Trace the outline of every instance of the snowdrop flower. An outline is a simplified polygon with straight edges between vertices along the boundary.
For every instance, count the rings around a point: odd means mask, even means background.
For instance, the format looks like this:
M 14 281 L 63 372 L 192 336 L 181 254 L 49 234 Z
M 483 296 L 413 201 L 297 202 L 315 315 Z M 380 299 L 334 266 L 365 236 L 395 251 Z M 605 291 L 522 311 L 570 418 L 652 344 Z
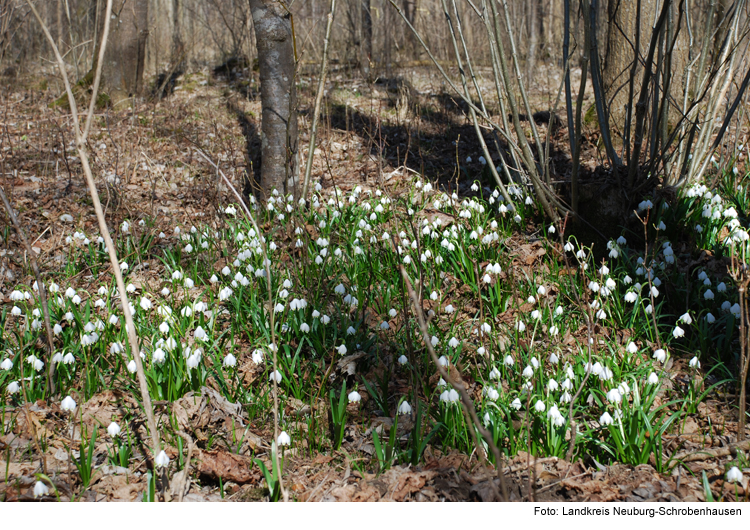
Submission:
M 158 469 L 159 468 L 163 468 L 167 466 L 168 466 L 170 460 L 165 451 L 162 450 L 156 457 L 154 461 Z
M 235 357 L 234 355 L 230 353 L 231 354 L 227 354 L 223 361 L 223 366 L 226 367 L 235 367 L 237 362 Z
M 597 319 L 603 320 L 607 318 L 607 313 L 602 309 L 600 309 L 596 314 Z
M 115 422 L 111 422 L 107 429 L 108 434 L 113 438 L 116 437 L 120 434 L 121 430 L 120 426 Z
M 555 379 L 551 378 L 548 382 L 547 387 L 549 392 L 556 391 L 559 387 L 559 385 Z
M 551 364 L 556 365 L 559 363 L 559 357 L 553 352 L 550 356 L 549 360 Z
M 656 373 L 655 372 L 651 372 L 647 379 L 647 383 L 653 385 L 658 383 L 659 379 Z
M 512 406 L 515 410 L 519 410 L 522 408 L 522 404 L 519 398 L 515 398 L 511 404 L 511 408 Z
M 160 324 L 159 329 L 162 334 L 166 334 L 168 333 L 170 328 L 169 327 L 168 323 L 165 321 L 164 321 Z
M 731 314 L 732 314 L 736 317 L 740 317 L 741 309 L 738 303 L 735 303 L 735 304 L 731 306 L 729 310 Z
M 33 364 L 33 367 L 37 372 L 41 371 L 44 366 L 44 362 L 39 359 L 36 359 Z
M 504 364 L 509 367 L 514 365 L 514 360 L 511 355 L 507 355 L 504 360 Z
M 349 403 L 356 403 L 361 401 L 361 395 L 356 391 L 352 391 L 352 392 L 348 394 L 348 399 Z
M 409 414 L 413 411 L 411 407 L 407 401 L 403 401 L 399 407 L 398 410 L 398 414 L 400 415 L 404 415 Z
M 71 396 L 67 396 L 67 397 L 63 399 L 60 405 L 60 406 L 63 411 L 74 412 L 76 408 L 76 403 Z
M 196 340 L 205 341 L 208 339 L 208 336 L 204 329 L 200 326 L 198 326 L 194 332 L 194 336 Z
M 547 291 L 544 285 L 540 285 L 537 290 L 537 294 L 541 296 L 542 296 L 546 295 Z
M 699 369 L 701 365 L 699 360 L 696 355 L 689 362 L 689 366 L 690 368 Z
M 397 315 L 398 313 L 395 308 L 394 310 L 393 308 L 389 310 L 389 313 L 388 313 L 391 318 L 395 318 Z
M 49 494 L 49 489 L 42 481 L 37 481 L 34 486 L 33 491 L 34 498 L 39 498 L 37 497 L 45 496 Z
M 12 395 L 20 391 L 20 386 L 17 381 L 12 381 L 6 388 L 7 392 Z
M 666 356 L 667 358 L 666 351 L 663 349 L 658 349 L 654 352 L 652 357 L 662 363 L 666 362 Z
M 160 348 L 157 348 L 153 353 L 153 358 L 154 362 L 159 363 L 163 363 L 166 359 L 166 355 L 164 351 Z
M 555 325 L 552 325 L 549 329 L 549 333 L 551 336 L 555 336 L 558 335 L 559 331 L 559 327 Z
M 676 325 L 672 333 L 675 338 L 680 338 L 684 336 L 685 334 L 684 330 L 680 327 Z
M 187 358 L 186 364 L 188 368 L 193 369 L 197 368 L 200 362 L 200 357 L 201 356 L 196 353 L 194 353 Z
M 22 315 L 22 311 L 18 306 L 14 306 L 11 311 L 11 315 L 16 316 L 20 316 Z
M 11 370 L 13 367 L 13 363 L 9 358 L 5 358 L 0 365 L 0 369 L 7 371 Z
M 321 319 L 320 319 L 323 324 L 327 324 L 330 323 L 330 317 L 327 315 L 322 315 Z
M 53 328 L 53 332 L 55 335 L 59 335 L 62 331 L 62 328 L 59 323 L 56 323 Z
M 127 369 L 130 374 L 135 373 L 137 370 L 137 366 L 135 361 L 133 360 L 131 360 L 127 365 Z
M 678 321 L 688 325 L 692 324 L 692 318 L 687 312 L 681 316 L 678 320 Z
M 738 467 L 734 466 L 726 473 L 726 478 L 729 483 L 734 483 L 741 482 L 743 478 L 743 474 Z
M 276 381 L 276 383 L 280 383 L 282 380 L 282 376 L 281 374 L 277 369 L 270 374 L 269 381 Z
M 622 400 L 622 396 L 619 390 L 620 389 L 614 388 L 607 393 L 607 397 L 608 401 L 615 404 L 619 404 Z
M 515 325 L 515 329 L 520 332 L 521 332 L 525 331 L 526 327 L 524 323 L 522 321 L 518 321 Z
M 537 400 L 536 405 L 535 403 L 534 407 L 537 412 L 544 412 L 544 411 L 546 408 L 545 404 L 541 400 Z
M 533 319 L 538 320 L 536 319 L 541 319 L 541 312 L 538 310 L 533 310 L 530 315 L 532 318 Z
M 726 284 L 723 282 L 722 282 L 717 285 L 717 291 L 722 292 L 726 292 L 727 290 Z
M 636 293 L 632 291 L 628 291 L 625 295 L 624 298 L 625 302 L 630 303 L 634 303 L 636 302 L 638 297 Z
M 489 379 L 492 380 L 497 379 L 498 381 L 501 377 L 500 373 L 496 367 L 493 367 L 491 371 L 490 370 Z
M 460 344 L 457 338 L 453 337 L 452 337 L 449 342 L 449 346 L 452 348 L 457 348 L 459 345 Z
M 592 281 L 588 284 L 588 288 L 592 291 L 596 293 L 597 292 L 600 290 L 600 287 L 598 283 L 594 281 Z
M 638 349 L 637 345 L 633 342 L 629 342 L 629 343 L 626 348 L 629 353 L 633 354 L 637 352 L 639 350 Z
M 711 289 L 707 289 L 705 293 L 704 294 L 704 299 L 708 300 L 712 300 L 716 297 Z
M 488 399 L 492 401 L 496 401 L 500 396 L 499 392 L 495 388 L 490 387 L 487 391 L 486 395 Z M 453 397 L 452 394 L 455 393 L 455 401 L 458 401 L 459 395 L 455 390 L 451 389 L 449 393 L 449 399 Z
M 575 249 L 569 240 L 564 246 L 564 250 L 567 252 L 571 252 Z
M 613 423 L 613 419 L 609 413 L 605 411 L 599 418 L 599 422 L 601 426 L 607 426 L 612 424 Z
M 533 375 L 533 368 L 529 365 L 527 365 L 524 369 L 522 373 L 522 375 L 526 378 L 531 378 Z

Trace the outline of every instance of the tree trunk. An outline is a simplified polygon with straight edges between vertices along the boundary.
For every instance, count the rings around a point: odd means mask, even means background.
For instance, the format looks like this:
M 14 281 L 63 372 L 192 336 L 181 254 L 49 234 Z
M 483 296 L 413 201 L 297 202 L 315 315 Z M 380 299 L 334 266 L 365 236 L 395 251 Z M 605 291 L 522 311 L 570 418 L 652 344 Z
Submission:
M 261 179 L 260 184 L 261 200 L 265 201 L 275 188 L 280 193 L 298 195 L 299 173 L 297 138 L 296 89 L 295 85 L 296 63 L 290 12 L 286 10 L 279 0 L 249 0 L 255 31 L 258 55 L 261 90 L 262 117 L 261 132 Z
M 371 73 L 370 68 L 372 57 L 372 36 L 373 32 L 371 8 L 371 0 L 361 0 L 361 52 L 360 56 L 361 70 L 363 76 L 368 82 L 371 81 Z
M 148 0 L 114 0 L 113 5 L 113 17 L 111 21 L 110 32 L 102 72 L 103 82 L 109 95 L 113 102 L 141 93 L 144 87 L 143 76 L 145 61 L 146 43 L 149 32 Z M 98 55 L 98 48 L 93 58 L 96 63 Z M 97 68 L 95 63 L 92 72 Z

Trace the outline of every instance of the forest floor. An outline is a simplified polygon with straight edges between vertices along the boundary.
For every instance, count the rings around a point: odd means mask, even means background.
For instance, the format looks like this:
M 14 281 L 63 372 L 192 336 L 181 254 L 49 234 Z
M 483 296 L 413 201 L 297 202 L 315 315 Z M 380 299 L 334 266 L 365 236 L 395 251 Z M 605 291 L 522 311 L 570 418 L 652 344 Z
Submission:
M 90 140 L 91 156 L 110 227 L 146 216 L 153 220 L 152 233 L 173 234 L 175 226 L 221 223 L 229 192 L 197 150 L 205 151 L 240 188 L 258 150 L 257 128 L 261 105 L 241 76 L 231 79 L 206 72 L 180 76 L 172 94 L 159 101 L 136 101 L 134 108 L 98 111 Z M 473 128 L 460 108 L 429 75 L 416 76 L 410 86 L 394 82 L 369 85 L 333 76 L 328 91 L 312 176 L 326 188 L 337 186 L 345 191 L 383 186 L 395 191 L 416 172 L 436 181 L 449 193 L 467 194 L 471 181 L 464 175 L 482 173 Z M 147 486 L 145 420 L 134 398 L 120 388 L 112 388 L 80 402 L 80 424 L 70 421 L 60 409 L 59 399 L 0 407 L 0 500 L 31 500 L 39 472 L 50 477 L 61 500 L 134 501 L 142 499 Z M 659 474 L 651 463 L 602 465 L 595 460 L 566 461 L 557 457 L 537 458 L 523 452 L 505 462 L 504 478 L 511 500 L 570 501 L 705 501 L 708 495 L 726 500 L 748 500 L 749 486 L 725 482 L 725 463 L 737 457 L 729 449 L 736 438 L 737 415 L 730 386 L 712 392 L 665 437 L 664 453 L 691 455 Z M 54 278 L 63 273 L 69 256 L 67 238 L 75 229 L 94 234 L 97 223 L 72 140 L 69 111 L 49 106 L 60 94 L 30 83 L 0 92 L 0 179 L 29 236 L 41 269 Z M 300 501 L 449 501 L 493 500 L 499 484 L 496 473 L 476 455 L 429 445 L 419 466 L 398 464 L 379 474 L 374 467 L 373 430 L 391 426 L 394 421 L 364 396 L 358 408 L 349 404 L 350 419 L 340 451 L 296 448 L 285 451 L 284 481 L 292 499 Z M 161 422 L 175 421 L 196 442 L 185 501 L 243 501 L 268 499 L 266 482 L 252 456 L 268 464 L 274 424 L 267 418 L 248 422 L 244 409 L 208 391 L 186 395 L 175 402 L 156 401 L 156 413 Z M 93 445 L 94 473 L 85 490 L 72 459 L 80 457 L 81 427 L 103 426 L 130 410 L 133 432 L 140 435 L 130 467 L 111 465 L 107 456 L 111 445 L 102 435 Z M 0 231 L 0 308 L 8 312 L 13 304 L 8 295 L 18 284 L 33 284 L 27 256 L 4 215 Z M 512 241 L 531 275 L 545 263 L 535 257 L 541 224 L 532 220 L 516 228 Z M 553 161 L 562 179 L 569 156 L 565 149 L 568 134 L 563 126 L 553 131 Z M 152 282 L 164 273 L 164 261 L 155 256 L 138 264 L 140 281 Z M 584 148 L 584 164 L 593 176 L 601 163 L 593 132 Z M 300 146 L 307 146 L 310 118 L 310 93 L 303 93 Z M 84 270 L 76 280 L 93 291 L 109 274 L 106 267 L 95 273 Z M 678 359 L 666 367 L 672 385 L 679 385 L 688 372 L 687 359 Z M 240 378 L 250 383 L 257 377 L 247 348 L 238 360 Z M 186 477 L 162 477 L 156 487 L 168 498 L 178 496 L 175 484 Z M 305 403 L 290 398 L 284 402 L 288 418 L 305 414 Z M 168 443 L 167 456 L 182 463 L 184 446 Z M 398 437 L 405 439 L 411 427 L 408 418 L 399 423 Z M 394 376 L 389 385 L 409 388 L 408 380 Z M 546 135 L 546 122 L 538 125 Z

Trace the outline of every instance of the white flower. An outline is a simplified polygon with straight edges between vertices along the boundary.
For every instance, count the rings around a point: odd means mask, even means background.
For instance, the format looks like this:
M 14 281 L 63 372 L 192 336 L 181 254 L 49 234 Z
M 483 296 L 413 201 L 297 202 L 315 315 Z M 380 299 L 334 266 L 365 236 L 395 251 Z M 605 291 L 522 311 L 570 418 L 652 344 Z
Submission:
M 453 337 L 452 337 L 449 342 L 449 346 L 452 348 L 457 348 L 459 345 L 460 344 L 457 338 Z
M 401 355 L 398 359 L 397 361 L 400 365 L 404 365 L 408 363 L 408 360 L 406 356 L 405 355 Z
M 541 296 L 542 296 L 546 295 L 547 291 L 544 285 L 540 285 L 537 290 L 537 294 Z
M 515 329 L 520 332 L 523 332 L 526 328 L 525 324 L 521 321 L 518 321 L 515 326 Z
M 607 397 L 608 401 L 615 404 L 619 404 L 622 400 L 622 396 L 619 390 L 620 389 L 614 388 L 607 393 Z
M 37 372 L 41 371 L 44 366 L 44 364 L 40 359 L 36 359 L 33 364 L 33 367 Z
M 726 292 L 727 288 L 725 283 L 723 282 L 722 282 L 717 285 L 717 291 L 722 292 Z
M 410 414 L 412 410 L 412 409 L 408 402 L 407 401 L 403 401 L 399 407 L 398 409 L 398 413 L 399 415 L 403 415 Z
M 282 381 L 282 377 L 281 373 L 277 370 L 273 371 L 275 372 L 272 372 L 269 378 L 269 381 L 276 381 L 276 383 L 280 383 Z
M 74 412 L 76 408 L 76 403 L 71 396 L 68 396 L 62 400 L 61 405 L 60 405 L 62 410 L 65 411 Z
M 356 391 L 352 391 L 352 392 L 348 394 L 348 399 L 349 403 L 356 403 L 361 401 L 361 395 Z
M 664 363 L 666 359 L 666 351 L 663 349 L 658 349 L 654 352 L 652 357 L 662 363 Z
M 689 367 L 692 368 L 699 369 L 701 365 L 699 359 L 695 355 L 689 362 Z
M 651 372 L 647 379 L 647 383 L 652 385 L 658 383 L 659 379 L 656 373 L 655 372 Z
M 704 294 L 704 298 L 707 300 L 713 300 L 715 296 L 712 290 L 708 288 Z
M 115 422 L 111 422 L 107 429 L 108 434 L 113 438 L 119 435 L 121 431 L 121 429 L 119 425 Z
M 523 376 L 527 378 L 531 378 L 533 375 L 533 368 L 529 365 L 527 365 L 524 369 L 522 373 Z
M 600 291 L 600 287 L 598 283 L 594 281 L 591 281 L 588 285 L 588 287 L 591 291 L 596 292 Z
M 133 360 L 131 360 L 127 365 L 127 369 L 131 374 L 136 372 L 137 370 L 137 366 L 135 361 Z
M 675 338 L 680 338 L 684 336 L 685 334 L 684 330 L 680 327 L 676 325 L 672 333 Z
M 12 381 L 7 387 L 7 392 L 12 395 L 16 393 L 20 390 L 20 386 L 17 381 Z
M 544 412 L 544 411 L 546 408 L 545 404 L 541 400 L 537 400 L 536 405 L 535 403 L 534 407 L 537 412 Z
M 738 303 L 734 303 L 729 310 L 731 314 L 732 314 L 736 317 L 740 317 L 741 309 Z
M 154 462 L 158 468 L 163 468 L 167 466 L 168 466 L 170 460 L 165 451 L 162 450 L 156 457 Z
M 613 419 L 609 413 L 605 411 L 600 417 L 599 422 L 601 426 L 607 426 L 612 424 L 613 423 Z
M 687 325 L 693 324 L 692 323 L 692 318 L 687 312 L 681 316 L 678 320 L 678 321 L 682 322 Z
M 223 366 L 226 367 L 235 367 L 237 362 L 235 357 L 233 354 L 229 353 L 230 354 L 227 354 L 223 361 Z
M 511 402 L 511 408 L 512 406 L 515 410 L 519 410 L 522 408 L 522 404 L 519 398 L 515 398 L 513 402 Z
M 743 473 L 739 469 L 738 467 L 734 466 L 726 473 L 726 478 L 729 483 L 734 483 L 741 482 L 743 477 Z
M 624 298 L 625 302 L 631 303 L 635 303 L 637 299 L 638 298 L 636 293 L 632 291 L 628 291 L 625 295 Z
M 287 431 L 282 431 L 279 435 L 277 442 L 278 446 L 287 446 L 291 444 L 291 437 L 285 432 Z
M 321 318 L 321 322 L 324 324 L 328 324 L 330 321 L 330 317 L 327 315 L 323 315 Z
M 34 486 L 33 491 L 34 498 L 36 498 L 50 494 L 49 493 L 49 489 L 42 481 L 37 481 Z
M 0 369 L 7 371 L 11 370 L 13 367 L 13 363 L 9 358 L 5 358 L 0 365 Z
M 514 364 L 514 360 L 511 355 L 507 355 L 504 360 L 504 364 L 509 367 L 513 365 Z
M 548 382 L 547 387 L 549 392 L 556 391 L 559 387 L 559 385 L 555 379 L 551 378 Z

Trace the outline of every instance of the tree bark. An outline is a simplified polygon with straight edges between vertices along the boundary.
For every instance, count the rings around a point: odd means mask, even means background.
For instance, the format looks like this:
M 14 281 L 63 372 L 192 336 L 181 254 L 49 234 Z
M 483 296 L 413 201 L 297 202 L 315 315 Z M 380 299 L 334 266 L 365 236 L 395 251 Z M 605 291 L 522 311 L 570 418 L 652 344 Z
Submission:
M 372 57 L 372 42 L 373 28 L 371 8 L 371 0 L 361 0 L 361 31 L 362 33 L 360 47 L 361 45 L 361 56 L 360 60 L 361 66 L 361 71 L 364 78 L 369 82 L 371 81 L 371 72 L 370 68 Z
M 103 67 L 103 82 L 110 97 L 115 103 L 120 99 L 140 94 L 144 87 L 143 76 L 145 61 L 146 43 L 149 32 L 149 19 L 148 0 L 116 0 L 113 5 L 113 17 L 111 21 L 111 33 L 105 56 Z M 96 70 L 97 64 L 93 64 L 92 72 Z M 95 61 L 99 53 L 95 53 Z
M 298 195 L 299 171 L 297 140 L 296 88 L 295 83 L 296 65 L 291 15 L 278 0 L 249 0 L 255 31 L 259 65 L 259 75 L 261 87 L 262 121 L 261 128 L 261 173 L 260 190 L 261 200 L 265 201 L 275 188 L 279 193 Z

